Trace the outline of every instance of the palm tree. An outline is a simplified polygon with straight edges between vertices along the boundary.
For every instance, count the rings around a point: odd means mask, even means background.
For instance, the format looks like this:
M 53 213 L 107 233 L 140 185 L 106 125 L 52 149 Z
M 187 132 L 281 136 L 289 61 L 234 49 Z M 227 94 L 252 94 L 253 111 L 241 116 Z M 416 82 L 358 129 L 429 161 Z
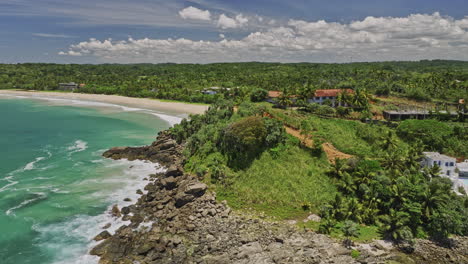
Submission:
M 342 228 L 343 233 L 346 238 L 343 242 L 345 246 L 345 247 L 350 248 L 352 245 L 351 237 L 357 237 L 359 236 L 359 232 L 357 224 L 355 222 L 347 220 L 344 224 Z
M 286 108 L 290 106 L 291 104 L 292 106 L 292 101 L 290 97 L 291 96 L 289 96 L 284 93 L 283 92 L 277 100 L 277 103 L 282 107 Z
M 431 215 L 433 215 L 435 210 L 440 206 L 443 206 L 450 199 L 448 194 L 444 192 L 444 190 L 440 188 L 439 189 L 437 184 L 429 184 L 425 189 L 423 193 L 422 194 L 422 198 L 423 202 L 422 203 L 423 213 L 427 220 L 429 219 Z

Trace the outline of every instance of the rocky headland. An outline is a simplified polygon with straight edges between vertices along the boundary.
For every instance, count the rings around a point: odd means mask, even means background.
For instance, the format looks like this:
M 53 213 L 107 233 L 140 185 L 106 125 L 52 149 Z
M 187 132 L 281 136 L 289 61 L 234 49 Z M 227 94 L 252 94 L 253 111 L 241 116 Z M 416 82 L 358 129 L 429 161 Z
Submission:
M 147 160 L 158 163 L 167 168 L 165 173 L 150 176 L 152 181 L 145 187 L 146 193 L 139 191 L 142 195 L 134 205 L 121 208 L 114 207 L 111 213 L 116 217 L 121 217 L 129 223 L 120 227 L 113 235 L 103 230 L 95 239 L 103 242 L 93 248 L 90 253 L 100 257 L 100 263 L 217 263 L 468 263 L 468 244 L 466 239 L 457 239 L 458 245 L 452 249 L 443 248 L 425 240 L 418 241 L 414 252 L 409 255 L 400 252 L 390 243 L 378 240 L 368 244 L 358 244 L 353 247 L 361 252 L 359 256 L 351 257 L 351 250 L 343 246 L 341 242 L 324 235 L 307 230 L 299 230 L 297 226 L 282 222 L 273 222 L 232 211 L 225 202 L 217 202 L 214 193 L 197 177 L 184 173 L 183 166 L 184 161 L 182 153 L 183 147 L 173 140 L 168 132 L 161 132 L 154 143 L 148 146 L 134 148 L 130 147 L 114 148 L 105 152 L 104 156 L 112 159 Z

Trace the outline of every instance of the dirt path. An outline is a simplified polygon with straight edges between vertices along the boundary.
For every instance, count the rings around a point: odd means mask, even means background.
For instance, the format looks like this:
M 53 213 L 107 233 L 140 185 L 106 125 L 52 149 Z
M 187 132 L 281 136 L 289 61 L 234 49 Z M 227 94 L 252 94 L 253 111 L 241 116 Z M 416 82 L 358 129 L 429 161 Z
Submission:
M 327 158 L 330 163 L 334 163 L 336 158 L 343 159 L 348 159 L 352 157 L 353 156 L 342 152 L 341 152 L 334 147 L 331 143 L 327 142 L 322 144 L 323 149 L 327 156 Z M 284 126 L 285 129 L 287 133 L 299 139 L 303 142 L 306 147 L 312 148 L 314 144 L 312 139 L 309 135 L 306 139 L 304 135 L 301 135 L 300 130 L 297 130 L 287 126 Z

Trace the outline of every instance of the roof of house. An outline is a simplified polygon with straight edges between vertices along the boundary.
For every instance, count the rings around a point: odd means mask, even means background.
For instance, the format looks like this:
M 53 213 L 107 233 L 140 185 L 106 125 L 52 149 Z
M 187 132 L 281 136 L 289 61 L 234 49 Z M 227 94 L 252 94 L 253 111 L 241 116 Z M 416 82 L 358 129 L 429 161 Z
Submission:
M 438 152 L 423 152 L 424 155 L 429 158 L 434 159 L 440 160 L 443 161 L 451 161 L 456 160 L 455 158 L 445 155 L 441 154 Z
M 268 97 L 273 98 L 277 98 L 281 96 L 282 92 L 280 91 L 268 91 Z
M 315 97 L 335 97 L 339 95 L 337 94 L 343 93 L 341 92 L 345 91 L 349 93 L 351 93 L 355 92 L 351 89 L 321 89 L 315 91 Z

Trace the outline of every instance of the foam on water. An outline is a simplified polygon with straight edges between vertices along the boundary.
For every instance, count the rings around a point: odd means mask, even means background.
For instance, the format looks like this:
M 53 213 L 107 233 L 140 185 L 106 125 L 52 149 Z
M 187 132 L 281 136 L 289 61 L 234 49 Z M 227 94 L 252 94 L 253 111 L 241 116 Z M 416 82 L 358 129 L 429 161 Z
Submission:
M 175 116 L 168 115 L 159 113 L 151 113 L 154 115 L 167 122 L 172 126 L 176 125 L 174 124 L 179 124 L 183 119 L 183 118 Z
M 154 115 L 161 119 L 165 121 L 172 126 L 181 122 L 183 118 L 178 116 L 165 114 L 155 111 L 147 109 L 126 106 L 122 105 L 85 100 L 77 99 L 55 98 L 48 97 L 40 95 L 32 94 L 28 97 L 24 96 L 11 96 L 18 98 L 30 98 L 44 100 L 51 102 L 62 103 L 60 104 L 69 105 L 89 107 L 108 107 L 117 108 L 123 111 L 130 112 L 141 112 Z
M 82 140 L 76 140 L 73 145 L 68 147 L 67 150 L 71 151 L 71 153 L 79 152 L 83 151 L 87 149 L 87 142 L 86 142 Z
M 13 211 L 24 207 L 27 205 L 40 200 L 48 198 L 46 197 L 48 196 L 44 193 L 40 192 L 41 193 L 32 193 L 36 196 L 35 198 L 26 200 L 22 202 L 18 205 L 11 208 L 6 211 L 6 215 L 14 215 Z
M 40 243 L 44 247 L 57 252 L 54 264 L 84 263 L 89 264 L 98 263 L 99 258 L 88 254 L 90 249 L 99 243 L 92 240 L 99 233 L 104 230 L 103 226 L 109 223 L 112 225 L 106 230 L 112 234 L 123 224 L 129 224 L 129 221 L 125 222 L 120 218 L 113 217 L 110 213 L 113 206 L 116 205 L 120 208 L 134 203 L 141 196 L 136 193 L 138 189 L 143 190 L 149 181 L 142 180 L 151 174 L 164 171 L 157 164 L 138 160 L 134 161 L 122 160 L 114 161 L 108 165 L 109 169 L 116 166 L 125 167 L 121 175 L 116 175 L 102 181 L 109 182 L 119 182 L 121 187 L 116 190 L 104 190 L 94 194 L 98 197 L 101 196 L 109 206 L 105 212 L 96 216 L 84 215 L 80 215 L 61 223 L 43 226 L 36 225 L 33 229 L 41 233 Z M 80 184 L 94 184 L 89 179 Z M 122 201 L 126 198 L 131 198 L 130 202 Z M 147 223 L 143 226 L 148 226 L 152 223 Z
M 24 171 L 33 170 L 35 168 L 35 164 L 40 161 L 45 159 L 45 157 L 37 157 L 35 160 L 27 164 L 26 165 L 23 169 Z

